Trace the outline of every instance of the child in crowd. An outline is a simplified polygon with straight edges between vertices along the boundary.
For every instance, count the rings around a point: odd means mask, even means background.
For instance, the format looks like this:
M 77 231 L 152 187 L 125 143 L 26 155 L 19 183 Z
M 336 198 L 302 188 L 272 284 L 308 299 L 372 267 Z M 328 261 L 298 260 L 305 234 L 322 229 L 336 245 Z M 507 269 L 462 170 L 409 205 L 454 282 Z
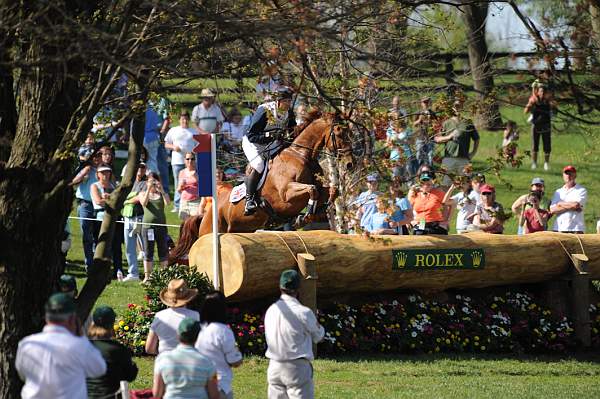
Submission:
M 386 143 L 390 150 L 390 160 L 393 166 L 392 177 L 403 177 L 405 181 L 411 179 L 415 176 L 418 165 L 416 159 L 411 149 L 411 144 L 413 144 L 414 138 L 413 132 L 407 125 L 406 121 L 396 112 L 389 113 L 390 123 L 385 134 L 387 138 Z
M 93 132 L 89 132 L 87 135 L 83 145 L 78 149 L 78 155 L 80 163 L 85 162 L 89 160 L 94 151 L 94 147 L 95 139 Z
M 524 224 L 524 233 L 527 234 L 546 230 L 548 220 L 551 216 L 550 212 L 544 209 L 540 208 L 541 194 L 539 191 L 532 191 L 527 198 L 527 203 L 532 206 L 526 209 L 523 214 Z
M 519 138 L 519 135 L 516 123 L 510 119 L 506 124 L 504 131 L 503 141 L 502 145 L 503 153 L 506 158 L 514 158 L 516 154 L 517 148 L 517 142 Z
M 369 221 L 365 226 L 365 230 L 372 234 L 378 235 L 383 234 L 397 234 L 395 227 L 395 222 L 390 214 L 387 209 L 387 201 L 380 197 L 376 200 L 377 212 L 372 215 Z

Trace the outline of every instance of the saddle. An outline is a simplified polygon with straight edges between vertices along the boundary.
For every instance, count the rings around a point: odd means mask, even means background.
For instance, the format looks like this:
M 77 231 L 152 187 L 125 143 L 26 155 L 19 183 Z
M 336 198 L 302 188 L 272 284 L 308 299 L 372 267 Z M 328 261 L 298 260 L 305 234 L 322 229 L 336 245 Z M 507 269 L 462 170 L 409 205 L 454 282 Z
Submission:
M 245 183 L 241 183 L 233 188 L 230 194 L 229 201 L 234 204 L 244 199 L 246 195 L 246 188 Z M 265 167 L 262 173 L 258 183 L 257 192 L 261 193 L 260 192 L 266 180 L 270 166 L 271 162 L 269 161 L 265 162 Z M 264 199 L 260 198 L 259 204 Z

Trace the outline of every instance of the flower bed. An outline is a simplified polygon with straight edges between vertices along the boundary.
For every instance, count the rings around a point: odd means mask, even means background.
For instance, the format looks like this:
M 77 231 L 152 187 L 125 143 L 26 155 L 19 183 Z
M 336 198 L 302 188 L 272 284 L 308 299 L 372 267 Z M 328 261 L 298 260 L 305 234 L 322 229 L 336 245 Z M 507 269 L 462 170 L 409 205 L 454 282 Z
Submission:
M 361 352 L 406 353 L 469 352 L 561 353 L 573 349 L 575 345 L 574 331 L 569 320 L 541 307 L 530 294 L 518 292 L 509 292 L 504 295 L 493 295 L 486 298 L 475 299 L 465 295 L 457 295 L 444 303 L 424 299 L 417 295 L 411 295 L 392 300 L 366 303 L 358 306 L 339 304 L 318 313 L 319 322 L 326 328 L 325 339 L 319 345 L 319 353 L 332 355 Z M 264 314 L 243 311 L 238 308 L 231 308 L 230 325 L 243 354 L 263 354 L 266 348 L 263 320 Z M 130 305 L 122 324 L 118 323 L 117 337 L 137 353 L 143 350 L 143 341 L 153 313 L 144 307 Z M 590 308 L 593 324 L 593 340 L 595 348 L 600 346 L 600 311 L 593 304 Z

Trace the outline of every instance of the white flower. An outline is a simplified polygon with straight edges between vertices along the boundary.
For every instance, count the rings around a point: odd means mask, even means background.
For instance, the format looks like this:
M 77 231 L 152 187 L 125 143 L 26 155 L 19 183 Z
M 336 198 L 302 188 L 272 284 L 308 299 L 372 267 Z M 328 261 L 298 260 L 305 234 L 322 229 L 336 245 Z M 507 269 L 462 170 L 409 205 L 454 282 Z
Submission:
M 414 295 L 410 295 L 408 298 L 408 299 L 410 302 L 414 302 L 416 301 L 416 297 Z
M 415 338 L 417 337 L 417 332 L 413 331 L 411 334 L 412 337 Z
M 465 314 L 469 314 L 470 312 L 469 308 L 465 306 L 465 307 L 462 308 L 462 310 Z

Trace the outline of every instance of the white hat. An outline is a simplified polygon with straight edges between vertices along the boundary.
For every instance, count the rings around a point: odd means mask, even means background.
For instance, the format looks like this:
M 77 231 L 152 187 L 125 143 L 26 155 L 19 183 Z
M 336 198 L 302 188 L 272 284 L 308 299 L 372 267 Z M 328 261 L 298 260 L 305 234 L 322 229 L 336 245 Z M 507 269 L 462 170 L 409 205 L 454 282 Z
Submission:
M 215 95 L 210 89 L 206 88 L 203 88 L 200 94 L 201 99 L 202 98 L 211 97 L 215 97 Z

